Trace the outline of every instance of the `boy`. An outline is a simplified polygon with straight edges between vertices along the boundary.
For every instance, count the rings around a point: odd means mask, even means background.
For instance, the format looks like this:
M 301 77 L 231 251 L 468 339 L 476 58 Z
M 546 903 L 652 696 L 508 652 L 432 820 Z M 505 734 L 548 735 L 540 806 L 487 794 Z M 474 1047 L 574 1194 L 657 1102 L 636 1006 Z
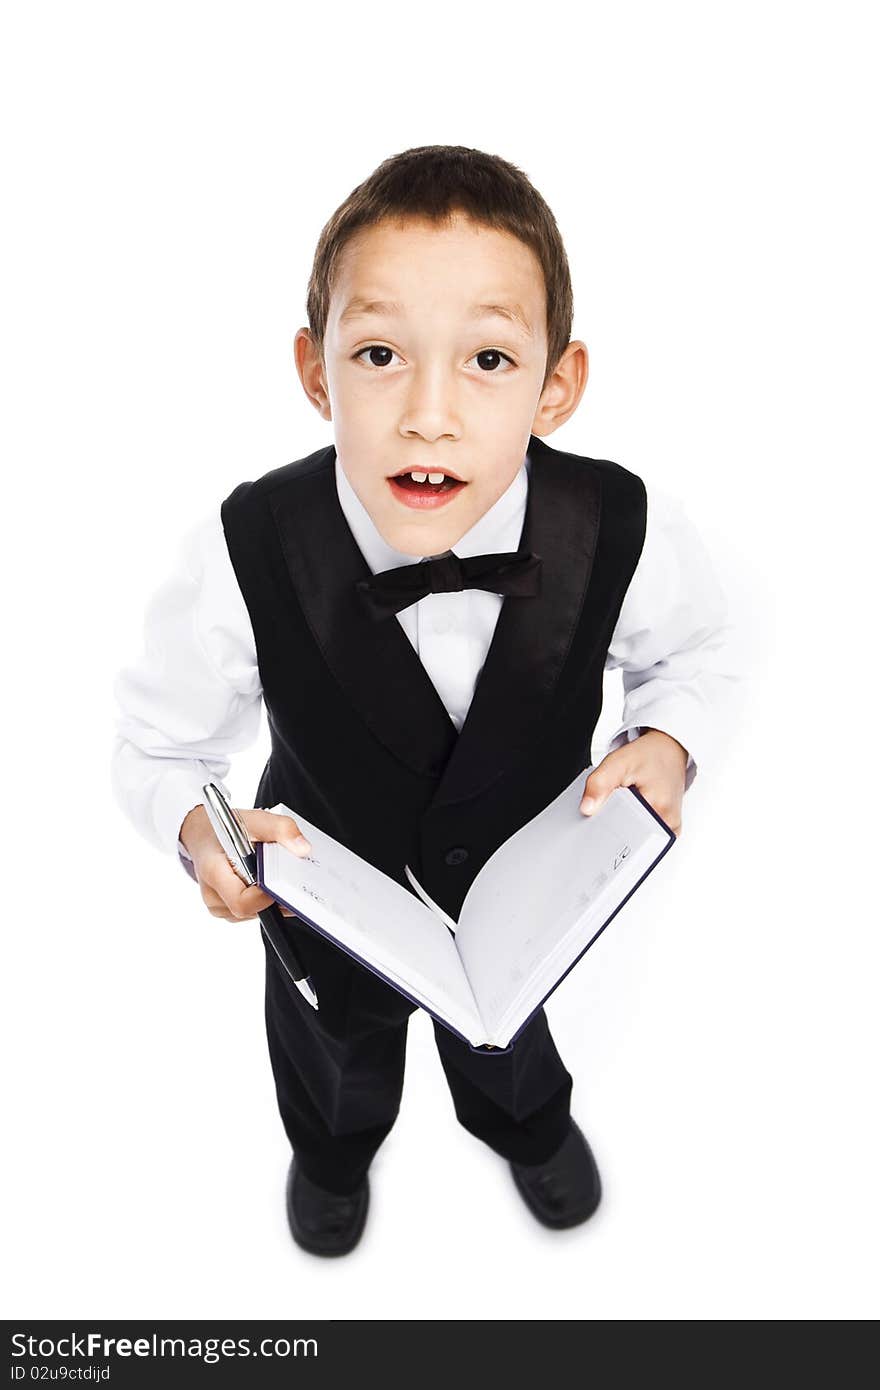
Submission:
M 407 862 L 435 901 L 455 918 L 471 881 L 499 844 L 544 807 L 589 763 L 605 670 L 622 666 L 628 707 L 608 753 L 587 779 L 582 811 L 589 815 L 618 785 L 635 785 L 675 832 L 726 676 L 721 659 L 725 603 L 699 540 L 675 502 L 617 464 L 554 450 L 542 441 L 573 415 L 587 383 L 587 347 L 571 338 L 572 294 L 566 255 L 551 211 L 521 171 L 499 158 L 461 147 L 430 146 L 389 158 L 343 202 L 320 235 L 308 291 L 308 326 L 295 335 L 295 364 L 308 399 L 334 429 L 334 444 L 237 487 L 188 538 L 186 568 L 155 599 L 148 618 L 149 661 L 117 678 L 120 717 L 112 770 L 117 796 L 137 827 L 159 847 L 178 850 L 213 916 L 248 920 L 272 900 L 258 887 L 245 888 L 229 867 L 202 806 L 202 783 L 227 775 L 229 754 L 254 740 L 264 699 L 273 746 L 251 809 L 241 813 L 252 837 L 310 852 L 294 823 L 260 808 L 285 802 L 404 885 Z M 314 1254 L 343 1255 L 359 1241 L 368 1208 L 370 1162 L 395 1121 L 402 1091 L 407 1024 L 414 1005 L 302 922 L 290 926 L 321 1005 L 316 1013 L 266 951 L 266 1027 L 280 1113 L 293 1150 L 286 1191 L 294 1241 Z M 518 1191 L 539 1221 L 559 1229 L 587 1220 L 600 1200 L 600 1178 L 589 1145 L 569 1113 L 572 1081 L 555 1047 L 542 1008 L 506 1054 L 478 1053 L 435 1022 L 436 1042 L 459 1122 L 507 1160 Z

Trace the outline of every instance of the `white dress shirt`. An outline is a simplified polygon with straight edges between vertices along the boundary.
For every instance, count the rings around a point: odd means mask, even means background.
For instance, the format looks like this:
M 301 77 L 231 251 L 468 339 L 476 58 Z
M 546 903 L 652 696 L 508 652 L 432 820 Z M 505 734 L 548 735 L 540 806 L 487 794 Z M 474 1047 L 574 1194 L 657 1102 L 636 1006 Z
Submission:
M 202 784 L 211 779 L 224 787 L 233 754 L 256 741 L 260 723 L 261 686 L 251 622 L 230 559 L 218 506 L 184 535 L 177 570 L 155 593 L 146 612 L 144 653 L 138 662 L 119 671 L 113 689 L 119 708 L 110 769 L 116 801 L 138 831 L 158 849 L 188 857 L 178 837 L 186 813 L 202 801 Z M 717 718 L 728 683 L 738 679 L 727 638 L 727 602 L 696 530 L 673 495 L 648 485 L 646 539 L 612 637 L 604 669 L 621 668 L 625 699 L 621 720 L 606 753 L 651 727 L 669 733 L 688 751 L 686 790 L 722 732 Z M 396 615 L 458 730 L 462 728 L 504 599 L 502 595 L 473 589 L 426 596 Z M 460 557 L 519 549 L 532 463 L 527 456 L 509 488 L 452 548 Z M 334 473 L 340 506 L 371 573 L 414 563 L 416 558 L 396 551 L 383 539 L 351 486 L 337 456 Z

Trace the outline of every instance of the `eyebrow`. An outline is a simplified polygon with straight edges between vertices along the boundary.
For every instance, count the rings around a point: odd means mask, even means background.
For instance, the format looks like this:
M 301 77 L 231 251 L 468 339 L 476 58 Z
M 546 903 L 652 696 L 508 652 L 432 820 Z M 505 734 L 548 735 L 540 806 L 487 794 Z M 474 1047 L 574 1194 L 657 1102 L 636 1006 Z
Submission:
M 390 317 L 404 314 L 403 305 L 399 302 L 364 298 L 357 295 L 348 303 L 340 316 L 340 323 L 368 314 Z M 501 317 L 511 322 L 527 336 L 532 337 L 532 331 L 521 307 L 517 304 L 484 303 L 472 306 L 468 313 L 469 319 L 474 320 L 492 317 Z

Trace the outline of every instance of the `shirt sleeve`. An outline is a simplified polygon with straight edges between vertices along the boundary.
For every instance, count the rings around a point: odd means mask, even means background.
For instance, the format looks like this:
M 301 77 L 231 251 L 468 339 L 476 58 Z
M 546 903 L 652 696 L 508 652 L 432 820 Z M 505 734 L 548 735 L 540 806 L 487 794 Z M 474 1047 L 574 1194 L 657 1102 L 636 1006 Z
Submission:
M 154 594 L 145 612 L 143 649 L 139 659 L 119 671 L 112 686 L 118 708 L 111 760 L 111 778 L 116 801 L 137 830 L 161 852 L 178 853 L 187 871 L 195 878 L 189 857 L 178 837 L 181 824 L 190 809 L 203 803 L 202 785 L 215 780 L 229 797 L 225 782 L 233 753 L 253 743 L 258 736 L 262 693 L 251 622 L 232 566 L 218 509 L 192 527 L 183 539 L 174 572 Z
M 699 766 L 709 759 L 724 734 L 728 698 L 741 678 L 727 601 L 704 544 L 677 497 L 656 488 L 648 488 L 646 533 L 642 553 L 624 599 L 606 659 L 605 670 L 622 669 L 624 700 L 622 721 L 607 747 L 609 752 L 650 729 L 658 729 L 674 737 L 688 752 L 684 790 L 690 788 Z

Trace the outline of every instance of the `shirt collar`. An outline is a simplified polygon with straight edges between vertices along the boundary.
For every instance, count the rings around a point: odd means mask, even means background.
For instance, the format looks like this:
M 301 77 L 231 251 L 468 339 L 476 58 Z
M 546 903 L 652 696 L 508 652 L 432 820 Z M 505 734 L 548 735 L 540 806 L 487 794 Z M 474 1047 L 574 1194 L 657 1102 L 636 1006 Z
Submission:
M 518 550 L 525 514 L 531 461 L 526 453 L 519 471 L 507 489 L 496 501 L 452 547 L 455 554 L 462 558 L 479 554 L 499 553 Z M 424 557 L 414 557 L 398 551 L 385 541 L 352 487 L 336 453 L 335 478 L 339 503 L 356 542 L 373 574 L 415 563 Z

